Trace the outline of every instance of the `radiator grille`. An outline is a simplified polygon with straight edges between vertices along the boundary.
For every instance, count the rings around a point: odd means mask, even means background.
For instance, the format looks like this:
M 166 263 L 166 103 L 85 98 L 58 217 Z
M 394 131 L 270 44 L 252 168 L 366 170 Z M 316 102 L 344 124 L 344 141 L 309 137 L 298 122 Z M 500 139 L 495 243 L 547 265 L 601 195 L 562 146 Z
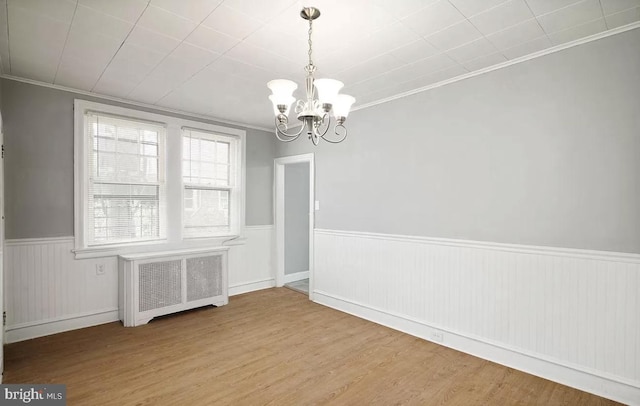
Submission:
M 139 264 L 139 311 L 142 312 L 160 308 L 181 303 L 181 260 L 175 260 L 171 261 Z
M 186 260 L 187 286 L 187 301 L 189 302 L 201 299 L 222 295 L 222 256 L 216 255 L 206 257 L 190 258 Z

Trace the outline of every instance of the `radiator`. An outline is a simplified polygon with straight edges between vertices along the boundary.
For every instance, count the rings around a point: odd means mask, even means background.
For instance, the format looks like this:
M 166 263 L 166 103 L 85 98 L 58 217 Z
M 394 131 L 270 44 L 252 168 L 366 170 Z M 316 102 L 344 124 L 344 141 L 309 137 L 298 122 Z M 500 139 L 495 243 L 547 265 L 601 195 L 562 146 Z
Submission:
M 138 254 L 119 256 L 119 318 L 127 328 L 146 324 L 153 318 L 159 316 L 208 305 L 222 306 L 228 303 L 228 290 L 227 247 Z

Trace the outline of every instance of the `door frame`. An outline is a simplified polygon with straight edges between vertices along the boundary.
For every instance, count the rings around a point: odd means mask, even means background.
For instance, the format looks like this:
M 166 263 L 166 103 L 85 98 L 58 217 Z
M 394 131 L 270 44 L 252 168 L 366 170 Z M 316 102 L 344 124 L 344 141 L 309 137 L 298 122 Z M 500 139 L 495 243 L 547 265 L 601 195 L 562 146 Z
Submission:
M 305 154 L 283 157 L 274 159 L 274 218 L 276 234 L 275 250 L 276 286 L 280 287 L 284 285 L 285 271 L 285 228 L 284 221 L 285 209 L 284 205 L 285 189 L 285 169 L 286 165 L 301 163 L 309 163 L 309 298 L 313 301 L 314 261 L 314 221 L 315 213 L 314 209 L 315 205 L 315 174 L 314 153 Z

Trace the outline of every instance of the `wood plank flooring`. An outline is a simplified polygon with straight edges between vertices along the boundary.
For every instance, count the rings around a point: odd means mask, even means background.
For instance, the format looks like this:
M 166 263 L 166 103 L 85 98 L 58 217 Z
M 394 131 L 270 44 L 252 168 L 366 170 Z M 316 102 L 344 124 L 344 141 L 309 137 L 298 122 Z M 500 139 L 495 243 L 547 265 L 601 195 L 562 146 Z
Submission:
M 285 288 L 275 288 L 232 297 L 229 305 L 219 308 L 210 307 L 155 320 L 145 326 L 128 329 L 113 323 L 8 345 L 5 349 L 5 383 L 66 383 L 69 405 L 303 405 L 316 404 L 363 405 L 610 405 L 614 402 L 461 353 L 310 302 L 305 296 Z

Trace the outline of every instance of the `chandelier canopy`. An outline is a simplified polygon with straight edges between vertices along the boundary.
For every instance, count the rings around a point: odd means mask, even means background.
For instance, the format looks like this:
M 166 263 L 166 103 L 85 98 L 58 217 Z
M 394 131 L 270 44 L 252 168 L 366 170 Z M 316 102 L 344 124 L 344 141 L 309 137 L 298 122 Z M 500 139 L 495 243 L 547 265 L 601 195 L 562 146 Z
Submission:
M 320 11 L 313 7 L 304 7 L 300 13 L 301 17 L 309 22 L 308 40 L 309 48 L 308 54 L 309 58 L 307 66 L 304 68 L 307 74 L 305 83 L 306 87 L 306 100 L 297 100 L 294 110 L 302 124 L 300 130 L 294 133 L 288 133 L 288 117 L 291 105 L 296 101 L 292 94 L 298 87 L 296 83 L 290 80 L 282 79 L 272 80 L 266 84 L 273 94 L 268 97 L 272 101 L 275 117 L 275 134 L 280 141 L 288 142 L 296 140 L 304 131 L 314 145 L 318 145 L 319 138 L 331 143 L 340 143 L 347 137 L 347 130 L 344 125 L 351 107 L 355 100 L 352 96 L 338 93 L 344 84 L 338 80 L 330 79 L 314 79 L 314 73 L 316 69 L 312 59 L 312 22 L 320 16 Z M 331 126 L 333 120 L 333 134 L 327 135 Z

